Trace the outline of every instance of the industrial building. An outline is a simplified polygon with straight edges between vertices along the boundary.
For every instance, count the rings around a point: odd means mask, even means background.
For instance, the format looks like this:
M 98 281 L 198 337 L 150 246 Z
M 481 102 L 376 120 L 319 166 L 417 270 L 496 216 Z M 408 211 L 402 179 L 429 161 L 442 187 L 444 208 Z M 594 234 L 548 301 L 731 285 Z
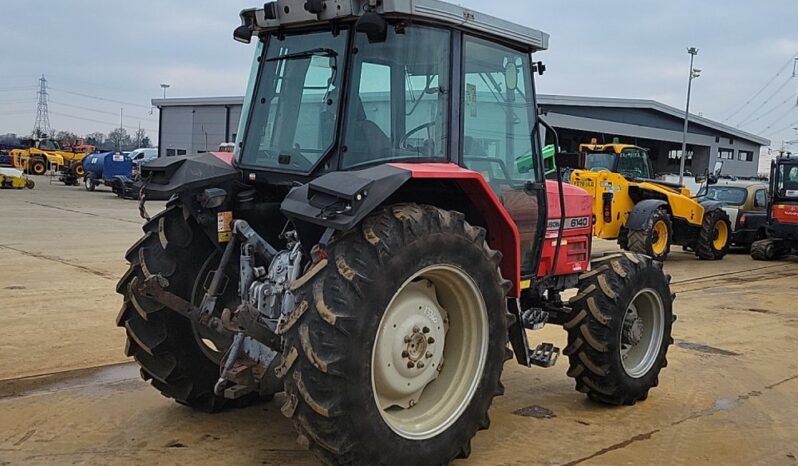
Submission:
M 558 130 L 562 149 L 575 153 L 580 143 L 588 143 L 595 138 L 599 143 L 610 142 L 614 139 L 648 148 L 656 172 L 661 174 L 678 172 L 683 134 L 684 111 L 652 100 L 586 97 L 555 95 L 538 95 L 538 102 L 548 122 Z M 179 98 L 153 99 L 152 104 L 160 109 L 159 136 L 160 156 L 195 154 L 216 150 L 221 143 L 235 141 L 244 97 L 216 97 L 212 98 Z M 724 161 L 723 175 L 755 176 L 758 170 L 761 147 L 770 145 L 769 140 L 696 115 L 690 115 L 686 169 L 694 174 L 702 174 L 713 167 L 716 161 Z M 380 95 L 376 95 L 364 103 L 370 119 L 378 123 L 383 119 Z M 485 139 L 478 142 L 484 147 L 491 147 L 491 128 L 484 128 Z M 502 111 L 498 108 L 485 111 Z

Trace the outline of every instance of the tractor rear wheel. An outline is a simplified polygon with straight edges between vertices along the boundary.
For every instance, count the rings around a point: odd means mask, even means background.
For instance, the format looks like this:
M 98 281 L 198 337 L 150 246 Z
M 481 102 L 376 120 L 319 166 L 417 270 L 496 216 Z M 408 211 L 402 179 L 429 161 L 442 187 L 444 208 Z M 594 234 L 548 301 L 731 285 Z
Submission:
M 664 261 L 670 252 L 672 233 L 672 220 L 666 208 L 658 208 L 649 219 L 644 229 L 640 230 L 628 230 L 627 235 L 627 240 L 628 250 L 634 253 L 647 255 L 658 261 Z
M 591 272 L 581 276 L 578 294 L 569 301 L 575 316 L 564 326 L 568 333 L 568 345 L 563 353 L 569 357 L 568 375 L 576 380 L 576 389 L 595 401 L 611 405 L 632 405 L 647 398 L 650 389 L 657 386 L 659 373 L 667 364 L 666 358 L 669 345 L 673 342 L 671 335 L 672 323 L 675 319 L 672 312 L 673 297 L 669 287 L 670 277 L 663 272 L 663 264 L 644 255 L 618 254 L 594 261 Z
M 727 254 L 730 246 L 731 234 L 731 223 L 728 215 L 723 209 L 716 209 L 709 212 L 705 213 L 701 229 L 698 240 L 695 245 L 695 253 L 698 258 L 702 260 L 722 260 Z
M 79 178 L 84 176 L 86 174 L 82 162 L 78 161 L 76 163 L 75 161 L 75 166 L 73 171 L 75 176 Z
M 204 327 L 198 328 L 187 319 L 156 302 L 135 292 L 136 284 L 150 275 L 159 274 L 169 281 L 167 290 L 198 305 L 204 295 L 204 286 L 218 261 L 219 253 L 179 203 L 171 201 L 166 210 L 152 218 L 144 227 L 145 235 L 127 251 L 126 258 L 131 265 L 117 285 L 117 291 L 125 298 L 117 320 L 117 325 L 125 328 L 127 336 L 126 354 L 134 358 L 141 367 L 141 375 L 165 396 L 202 411 L 214 412 L 225 406 L 229 401 L 215 395 L 213 389 L 219 377 L 221 355 L 230 347 L 231 335 L 218 334 Z M 231 271 L 227 287 L 220 298 L 219 311 L 231 297 L 236 295 L 238 275 Z M 257 397 L 246 397 L 236 401 L 236 407 L 252 401 Z
M 501 255 L 487 247 L 484 230 L 470 226 L 461 214 L 424 205 L 393 205 L 370 216 L 356 229 L 334 239 L 325 250 L 328 257 L 311 268 L 296 291 L 296 308 L 279 330 L 285 340 L 282 369 L 287 399 L 282 412 L 292 419 L 302 441 L 326 464 L 444 464 L 469 455 L 472 436 L 489 425 L 488 410 L 494 397 L 504 392 L 500 380 L 503 364 L 511 356 L 507 346 L 506 282 L 498 271 Z

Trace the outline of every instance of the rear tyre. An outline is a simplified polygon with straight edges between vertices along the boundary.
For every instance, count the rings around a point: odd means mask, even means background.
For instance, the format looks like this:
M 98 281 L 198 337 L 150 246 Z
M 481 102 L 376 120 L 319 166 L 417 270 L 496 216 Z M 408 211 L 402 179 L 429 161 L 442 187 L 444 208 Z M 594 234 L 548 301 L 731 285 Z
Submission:
M 505 293 L 508 289 L 498 270 L 501 255 L 487 247 L 484 230 L 467 225 L 462 214 L 419 205 L 395 205 L 372 215 L 358 228 L 333 240 L 326 250 L 328 258 L 311 268 L 297 291 L 297 306 L 279 332 L 284 335 L 283 370 L 287 399 L 282 412 L 292 419 L 300 437 L 324 463 L 370 465 L 444 464 L 469 455 L 472 436 L 489 425 L 488 410 L 494 397 L 503 393 L 500 378 L 504 361 L 508 360 Z
M 84 176 L 86 174 L 81 162 L 76 162 L 76 164 L 74 170 L 74 175 L 79 178 Z
M 658 208 L 649 219 L 644 229 L 640 230 L 628 230 L 628 251 L 638 254 L 644 254 L 653 258 L 658 261 L 664 261 L 670 253 L 672 233 L 672 220 L 666 208 Z
M 155 216 L 143 227 L 145 235 L 127 251 L 126 258 L 131 265 L 117 285 L 117 292 L 123 295 L 124 301 L 117 319 L 117 325 L 125 328 L 127 336 L 126 354 L 134 358 L 141 367 L 141 376 L 167 397 L 175 399 L 179 403 L 207 412 L 215 412 L 229 404 L 228 400 L 214 395 L 213 388 L 219 377 L 219 355 L 226 351 L 225 342 L 230 340 L 228 335 L 210 334 L 204 326 L 201 332 L 187 319 L 152 300 L 137 294 L 134 290 L 137 283 L 152 274 L 160 274 L 169 281 L 168 291 L 197 304 L 202 297 L 203 285 L 207 279 L 216 250 L 211 243 L 179 203 L 171 202 L 166 210 Z M 232 272 L 226 289 L 237 288 L 237 277 Z M 257 397 L 244 397 L 233 405 L 238 406 L 254 401 Z
M 698 240 L 695 245 L 695 253 L 698 258 L 702 260 L 721 260 L 727 255 L 730 246 L 731 232 L 731 223 L 728 215 L 723 209 L 716 209 L 705 213 L 704 218 Z
M 675 319 L 672 312 L 673 297 L 669 285 L 670 277 L 663 272 L 663 264 L 643 255 L 619 254 L 600 259 L 593 264 L 592 271 L 580 277 L 579 294 L 569 301 L 575 316 L 563 326 L 568 333 L 568 345 L 563 353 L 569 357 L 568 375 L 576 380 L 576 389 L 595 401 L 610 405 L 632 405 L 647 398 L 650 389 L 657 386 L 659 373 L 667 364 L 667 350 L 673 341 L 671 335 L 672 323 Z

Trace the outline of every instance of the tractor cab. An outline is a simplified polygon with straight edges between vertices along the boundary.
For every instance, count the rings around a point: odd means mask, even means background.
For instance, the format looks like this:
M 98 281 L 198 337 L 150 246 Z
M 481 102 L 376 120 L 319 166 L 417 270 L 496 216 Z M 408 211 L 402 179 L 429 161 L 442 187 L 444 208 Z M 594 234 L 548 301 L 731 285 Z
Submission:
M 585 168 L 590 171 L 606 171 L 620 174 L 629 179 L 652 179 L 654 175 L 653 167 L 648 154 L 648 150 L 637 146 L 617 143 L 598 145 L 595 140 L 590 144 L 581 144 L 579 152 L 583 154 L 585 161 Z

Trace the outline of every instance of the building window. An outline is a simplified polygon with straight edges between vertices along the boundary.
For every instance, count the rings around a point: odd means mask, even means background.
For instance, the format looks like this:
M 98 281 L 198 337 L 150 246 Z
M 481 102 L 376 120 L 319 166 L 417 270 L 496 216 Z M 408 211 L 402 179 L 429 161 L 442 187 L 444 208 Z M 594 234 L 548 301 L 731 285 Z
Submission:
M 732 149 L 728 149 L 720 148 L 722 149 L 718 149 L 718 158 L 732 160 L 734 159 L 734 150 Z
M 166 156 L 169 157 L 175 156 L 186 155 L 187 151 L 184 149 L 166 149 Z
M 754 158 L 754 155 L 753 151 L 746 151 L 740 150 L 738 153 L 738 160 L 743 161 L 749 162 L 753 162 Z
M 680 165 L 680 161 L 682 152 L 681 150 L 670 150 L 668 153 L 668 165 Z M 687 150 L 687 157 L 685 161 L 686 165 L 691 165 L 693 159 L 694 153 L 692 150 Z

